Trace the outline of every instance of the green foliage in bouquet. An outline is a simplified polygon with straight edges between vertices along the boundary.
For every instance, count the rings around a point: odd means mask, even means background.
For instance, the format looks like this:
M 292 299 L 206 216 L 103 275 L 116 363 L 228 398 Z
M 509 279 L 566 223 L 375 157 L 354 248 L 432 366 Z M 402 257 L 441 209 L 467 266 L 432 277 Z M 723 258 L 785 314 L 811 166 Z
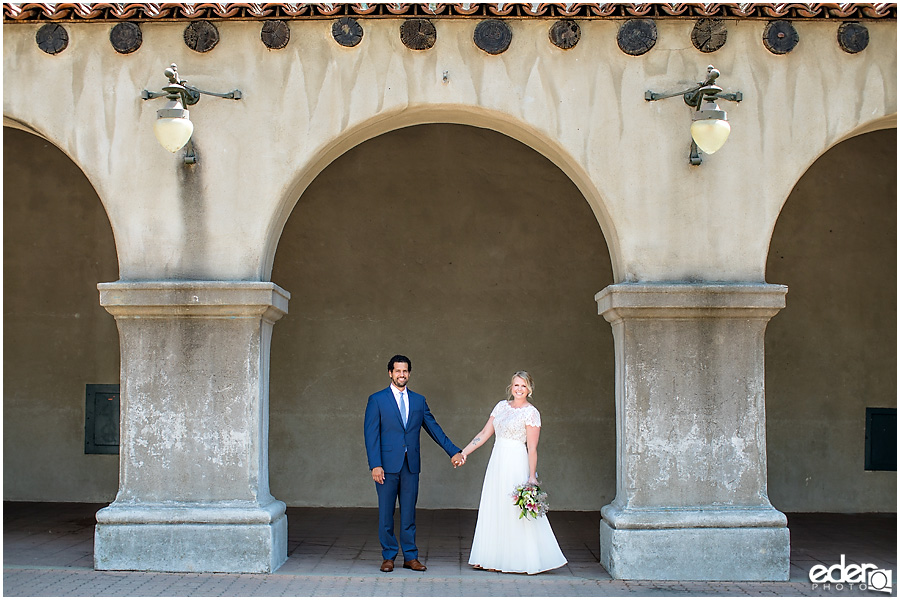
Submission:
M 545 516 L 549 509 L 549 505 L 547 502 L 547 493 L 541 490 L 540 485 L 526 483 L 516 487 L 512 495 L 514 504 L 520 509 L 519 519 L 526 518 L 535 519 Z

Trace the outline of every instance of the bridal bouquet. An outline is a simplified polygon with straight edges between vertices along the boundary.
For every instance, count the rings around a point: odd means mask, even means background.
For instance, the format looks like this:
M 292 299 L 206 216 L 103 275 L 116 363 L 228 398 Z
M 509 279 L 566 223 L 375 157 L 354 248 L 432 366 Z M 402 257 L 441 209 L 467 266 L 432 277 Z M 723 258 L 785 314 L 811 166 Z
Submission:
M 519 515 L 520 520 L 522 517 L 535 519 L 543 516 L 549 511 L 549 505 L 547 502 L 547 493 L 542 491 L 539 485 L 527 483 L 516 487 L 512 495 L 514 505 L 518 507 L 521 511 Z

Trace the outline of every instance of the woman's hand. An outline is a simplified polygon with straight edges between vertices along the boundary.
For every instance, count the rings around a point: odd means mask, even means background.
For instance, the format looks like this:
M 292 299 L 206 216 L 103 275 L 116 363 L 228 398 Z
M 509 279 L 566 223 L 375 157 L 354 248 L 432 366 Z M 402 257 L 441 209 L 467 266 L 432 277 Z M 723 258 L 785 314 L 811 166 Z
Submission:
M 527 483 L 530 484 L 538 485 L 539 483 L 537 479 L 536 475 L 532 475 L 534 476 L 530 476 Z

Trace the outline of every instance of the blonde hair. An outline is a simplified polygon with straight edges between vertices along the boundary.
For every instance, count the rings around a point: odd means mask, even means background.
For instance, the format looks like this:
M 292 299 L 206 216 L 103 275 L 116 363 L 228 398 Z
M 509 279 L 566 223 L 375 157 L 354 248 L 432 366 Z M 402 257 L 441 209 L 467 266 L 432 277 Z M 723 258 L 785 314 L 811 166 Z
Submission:
M 529 392 L 528 395 L 530 398 L 534 390 L 534 383 L 532 378 L 528 372 L 524 371 L 518 371 L 513 374 L 509 385 L 506 387 L 507 401 L 513 400 L 513 396 L 511 392 L 512 388 L 512 385 L 516 378 L 524 379 Z

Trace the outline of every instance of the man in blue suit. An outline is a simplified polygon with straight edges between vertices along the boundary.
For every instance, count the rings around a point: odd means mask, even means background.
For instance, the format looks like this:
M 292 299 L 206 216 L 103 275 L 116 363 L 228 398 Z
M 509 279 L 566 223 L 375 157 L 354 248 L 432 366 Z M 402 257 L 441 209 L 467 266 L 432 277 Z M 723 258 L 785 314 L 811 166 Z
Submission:
M 400 543 L 403 549 L 404 559 L 403 567 L 424 572 L 426 568 L 418 559 L 418 551 L 415 541 L 415 506 L 417 498 L 420 467 L 420 431 L 423 426 L 433 440 L 449 454 L 454 467 L 466 462 L 459 449 L 444 433 L 429 410 L 425 397 L 406 388 L 411 372 L 411 360 L 405 356 L 397 355 L 390 359 L 388 366 L 391 386 L 369 397 L 365 413 L 364 428 L 367 455 L 378 498 L 379 512 L 379 538 L 383 552 L 382 572 L 392 572 L 399 547 L 394 532 L 394 509 L 399 497 L 401 520 Z

